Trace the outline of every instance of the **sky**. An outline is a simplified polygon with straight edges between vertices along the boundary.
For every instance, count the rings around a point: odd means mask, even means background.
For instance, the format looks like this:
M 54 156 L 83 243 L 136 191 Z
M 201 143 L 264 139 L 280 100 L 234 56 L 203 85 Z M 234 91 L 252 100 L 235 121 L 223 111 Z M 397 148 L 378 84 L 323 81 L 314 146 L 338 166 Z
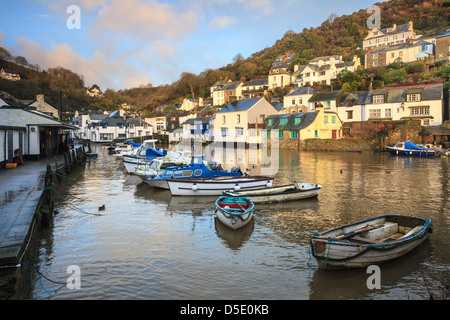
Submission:
M 331 14 L 344 15 L 368 8 L 375 0 L 311 1 L 307 0 L 98 0 L 0 0 L 0 45 L 10 51 L 13 56 L 25 56 L 30 64 L 39 64 L 42 70 L 59 66 L 69 69 L 83 76 L 87 87 L 97 84 L 103 91 L 107 89 L 120 90 L 150 83 L 154 86 L 170 84 L 178 80 L 183 72 L 198 74 L 207 69 L 216 69 L 233 62 L 233 58 L 238 54 L 246 58 L 257 52 L 273 45 L 289 30 L 299 33 L 305 28 L 320 26 Z

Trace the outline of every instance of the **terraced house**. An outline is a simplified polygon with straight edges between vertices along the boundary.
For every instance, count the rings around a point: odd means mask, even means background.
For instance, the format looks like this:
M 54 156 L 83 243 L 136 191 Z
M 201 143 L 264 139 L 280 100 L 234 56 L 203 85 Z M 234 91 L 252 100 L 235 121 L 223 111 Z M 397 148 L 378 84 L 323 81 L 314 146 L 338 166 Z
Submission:
M 443 95 L 443 83 L 436 84 L 426 84 L 409 86 L 385 88 L 375 90 L 346 93 L 341 96 L 337 106 L 337 111 L 339 116 L 343 122 L 349 122 L 373 120 L 405 120 L 414 119 L 421 120 L 421 124 L 425 126 L 430 125 L 441 125 L 443 121 L 444 110 Z
M 337 139 L 341 137 L 342 123 L 337 113 L 332 111 L 325 111 L 323 106 L 319 102 L 315 107 L 313 112 L 307 112 L 284 114 L 273 114 L 266 117 L 264 128 L 263 135 L 263 140 L 269 147 L 271 144 L 271 139 L 278 139 L 279 147 L 291 149 L 302 149 L 303 142 L 307 139 Z

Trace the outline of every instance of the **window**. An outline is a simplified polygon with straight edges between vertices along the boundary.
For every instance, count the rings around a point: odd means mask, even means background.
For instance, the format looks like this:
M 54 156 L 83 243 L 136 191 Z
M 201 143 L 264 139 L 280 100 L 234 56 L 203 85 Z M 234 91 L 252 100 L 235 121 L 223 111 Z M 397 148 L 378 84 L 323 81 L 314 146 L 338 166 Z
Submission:
M 274 121 L 274 119 L 270 118 L 272 119 L 268 119 L 268 125 L 273 125 Z
M 223 120 L 222 123 L 223 124 L 227 123 L 226 122 L 226 116 L 223 116 L 222 119 Z
M 320 76 L 324 76 L 325 75 L 325 71 L 321 71 L 320 74 Z
M 241 119 L 240 115 L 237 115 L 237 123 L 240 123 L 240 119 Z
M 372 98 L 373 102 L 372 100 L 373 104 L 380 104 L 384 103 L 384 95 L 374 95 Z
M 410 109 L 410 115 L 429 115 L 430 113 L 429 107 L 428 106 L 425 106 L 421 107 L 414 107 Z
M 336 123 L 336 116 L 332 116 L 332 123 Z
M 302 102 L 302 98 L 299 98 L 299 103 L 301 106 Z
M 370 109 L 369 112 L 369 118 L 381 118 L 381 109 Z
M 373 54 L 373 60 L 377 60 L 378 58 L 378 54 Z
M 292 105 L 295 105 L 295 99 L 292 99 Z
M 318 130 L 315 130 L 315 136 L 317 139 L 318 135 Z
M 222 126 L 221 131 L 222 137 L 226 137 L 227 135 L 227 128 L 223 127 Z
M 267 130 L 266 133 L 266 138 L 269 139 L 271 138 L 270 131 L 271 130 Z
M 324 116 L 324 123 L 328 123 L 328 116 Z
M 109 126 L 105 123 L 104 123 L 100 125 L 103 127 L 101 128 L 105 129 Z
M 292 139 L 297 139 L 297 131 L 289 131 L 289 138 Z
M 301 117 L 297 117 L 294 119 L 294 123 L 296 124 L 300 124 L 301 122 Z
M 279 130 L 278 133 L 278 139 L 283 139 L 283 130 Z
M 201 176 L 202 174 L 202 169 L 196 169 L 194 172 L 194 176 Z
M 408 94 L 407 97 L 407 101 L 410 102 L 414 102 L 421 101 L 421 94 Z
M 373 61 L 373 67 L 377 67 L 378 65 L 378 61 Z
M 280 124 L 283 125 L 283 124 L 287 124 L 288 120 L 288 118 L 281 118 L 280 120 Z
M 243 128 L 241 127 L 236 127 L 235 130 L 235 136 L 238 137 L 243 136 Z
M 392 117 L 391 110 L 392 109 L 385 109 L 385 118 L 391 118 Z
M 353 119 L 353 111 L 346 111 L 347 113 L 347 119 Z

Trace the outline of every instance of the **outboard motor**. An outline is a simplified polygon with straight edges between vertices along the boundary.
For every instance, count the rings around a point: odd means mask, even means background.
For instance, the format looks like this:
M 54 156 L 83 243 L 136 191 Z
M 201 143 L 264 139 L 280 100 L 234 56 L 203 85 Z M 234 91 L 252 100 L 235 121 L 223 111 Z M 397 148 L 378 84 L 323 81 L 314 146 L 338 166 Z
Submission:
M 231 169 L 232 174 L 233 173 L 238 172 L 236 173 L 241 173 L 242 175 L 242 172 L 240 168 L 241 167 L 235 166 L 234 165 Z

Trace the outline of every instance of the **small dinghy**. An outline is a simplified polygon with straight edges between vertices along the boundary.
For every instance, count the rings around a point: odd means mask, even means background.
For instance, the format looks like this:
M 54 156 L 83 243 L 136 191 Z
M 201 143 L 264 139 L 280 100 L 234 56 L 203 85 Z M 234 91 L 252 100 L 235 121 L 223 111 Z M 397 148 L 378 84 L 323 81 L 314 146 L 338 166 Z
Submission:
M 217 214 L 217 218 L 225 225 L 234 230 L 238 229 L 244 226 L 250 222 L 253 216 L 254 204 L 250 199 L 244 198 L 240 198 L 228 197 L 222 196 L 224 197 L 220 197 L 216 200 Z
M 415 248 L 426 240 L 432 231 L 432 222 L 428 219 L 396 215 L 383 215 L 346 225 L 314 235 L 310 240 L 311 250 L 313 255 L 318 262 L 320 268 L 327 270 L 357 268 L 366 267 L 375 264 L 380 264 L 401 257 Z
M 223 194 L 227 196 L 238 197 L 243 197 L 247 198 L 251 200 L 255 203 L 272 203 L 305 199 L 309 198 L 318 197 L 321 190 L 321 186 L 317 184 L 306 183 L 302 183 L 294 182 L 293 184 L 289 185 L 270 187 L 254 190 L 243 190 L 239 191 L 229 190 L 223 191 Z

